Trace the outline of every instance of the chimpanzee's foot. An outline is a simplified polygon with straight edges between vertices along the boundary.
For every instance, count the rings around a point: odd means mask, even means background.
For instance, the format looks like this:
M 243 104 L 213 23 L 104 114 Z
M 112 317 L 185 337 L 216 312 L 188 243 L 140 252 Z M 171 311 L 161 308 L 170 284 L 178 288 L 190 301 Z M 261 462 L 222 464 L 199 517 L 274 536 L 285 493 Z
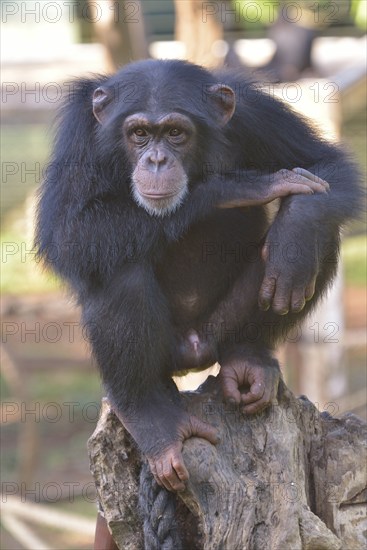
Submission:
M 273 400 L 276 396 L 280 377 L 280 371 L 275 360 L 269 358 L 269 364 L 263 359 L 234 357 L 230 357 L 222 362 L 219 376 L 222 386 L 225 401 L 230 402 L 234 402 L 240 405 L 242 412 L 252 414 L 260 412 L 270 405 Z
M 201 421 L 197 417 L 186 414 L 178 428 L 178 440 L 173 442 L 161 452 L 152 457 L 148 456 L 148 462 L 153 475 L 158 484 L 170 491 L 183 491 L 185 488 L 185 481 L 190 477 L 183 461 L 182 452 L 183 441 L 192 437 L 200 437 L 206 439 L 215 446 L 219 441 L 218 433 L 216 429 L 210 425 Z

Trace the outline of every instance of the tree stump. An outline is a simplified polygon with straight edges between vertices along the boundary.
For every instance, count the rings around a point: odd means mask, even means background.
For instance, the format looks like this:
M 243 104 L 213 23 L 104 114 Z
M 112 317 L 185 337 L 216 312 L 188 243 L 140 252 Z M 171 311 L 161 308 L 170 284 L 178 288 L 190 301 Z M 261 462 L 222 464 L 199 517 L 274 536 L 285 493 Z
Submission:
M 352 413 L 336 419 L 325 412 L 320 414 L 306 397 L 296 398 L 281 381 L 276 402 L 262 414 L 254 416 L 243 416 L 236 405 L 223 404 L 220 386 L 212 375 L 196 392 L 183 392 L 182 397 L 185 407 L 193 414 L 217 427 L 222 441 L 215 447 L 203 439 L 193 437 L 184 443 L 184 459 L 190 474 L 186 490 L 178 495 L 161 490 L 152 479 L 153 489 L 175 502 L 174 519 L 170 516 L 166 521 L 173 522 L 183 549 L 226 550 L 354 550 L 366 548 L 366 507 L 367 499 L 366 476 L 366 423 Z M 132 439 L 111 410 L 108 401 L 104 399 L 99 423 L 89 442 L 91 466 L 101 506 L 114 539 L 121 550 L 135 550 L 144 549 L 143 523 L 139 511 L 139 476 L 142 465 L 141 457 Z

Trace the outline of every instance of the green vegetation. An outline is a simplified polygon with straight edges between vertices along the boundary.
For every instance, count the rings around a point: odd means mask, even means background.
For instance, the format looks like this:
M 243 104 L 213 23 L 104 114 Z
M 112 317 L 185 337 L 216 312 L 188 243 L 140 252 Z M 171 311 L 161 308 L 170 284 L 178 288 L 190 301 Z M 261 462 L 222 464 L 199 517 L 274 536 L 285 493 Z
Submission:
M 61 288 L 61 285 L 54 275 L 42 269 L 42 267 L 35 259 L 35 252 L 32 248 L 32 238 L 27 236 L 22 238 L 21 228 L 17 228 L 16 224 L 1 235 L 1 271 L 0 292 L 8 294 L 25 294 L 54 291 Z
M 342 138 L 355 156 L 363 172 L 366 173 L 367 169 L 366 144 L 367 111 L 363 109 L 347 121 L 347 122 L 342 129 Z
M 342 248 L 342 255 L 345 280 L 345 284 L 349 286 L 365 286 L 367 279 L 367 239 L 365 235 L 358 235 L 360 236 L 350 237 L 344 240 Z
M 1 147 L 2 169 L 1 196 L 1 216 L 2 220 L 13 209 L 23 203 L 30 192 L 34 190 L 40 183 L 43 175 L 42 171 L 48 156 L 48 151 L 50 146 L 51 136 L 45 125 L 41 124 L 34 125 L 30 124 L 16 125 L 4 125 L 2 131 Z
M 293 2 L 285 0 L 274 1 L 264 0 L 232 0 L 233 7 L 237 13 L 237 16 L 247 30 L 264 27 L 268 27 L 275 22 L 279 14 L 282 13 L 286 21 L 302 23 L 306 26 L 315 27 L 323 27 L 354 24 L 364 30 L 366 23 L 366 13 L 365 4 L 366 0 L 352 0 L 351 10 L 349 10 L 349 3 L 341 0 L 333 4 L 328 0 L 320 0 L 317 2 Z
M 367 15 L 366 0 L 351 0 L 351 11 L 355 22 L 357 26 L 363 30 L 367 30 Z
M 51 133 L 44 124 L 27 124 L 21 125 L 16 124 L 3 126 L 1 145 L 2 171 L 1 202 L 1 216 L 2 222 L 1 239 L 1 284 L 0 289 L 2 293 L 16 294 L 38 292 L 46 292 L 60 287 L 54 276 L 43 271 L 41 267 L 36 264 L 34 251 L 32 247 L 33 238 L 32 231 L 34 214 L 35 192 L 43 177 L 43 171 L 49 152 Z

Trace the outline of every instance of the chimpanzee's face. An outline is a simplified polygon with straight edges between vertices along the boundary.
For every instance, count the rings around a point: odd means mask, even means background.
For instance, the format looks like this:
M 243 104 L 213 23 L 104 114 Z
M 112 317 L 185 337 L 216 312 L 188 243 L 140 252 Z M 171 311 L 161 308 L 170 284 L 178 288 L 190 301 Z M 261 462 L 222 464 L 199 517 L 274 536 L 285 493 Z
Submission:
M 180 206 L 188 190 L 188 178 L 190 159 L 190 154 L 195 146 L 197 136 L 197 132 L 193 123 L 188 117 L 178 113 L 172 113 L 153 116 L 143 112 L 131 115 L 126 118 L 123 125 L 123 133 L 134 169 L 132 175 L 132 191 L 136 202 L 147 210 L 150 214 L 162 216 L 170 213 Z
M 144 108 L 123 118 L 122 127 L 122 141 L 124 145 L 124 150 L 132 167 L 131 176 L 131 190 L 134 198 L 138 205 L 144 208 L 149 214 L 162 217 L 175 211 L 181 204 L 188 192 L 188 186 L 190 178 L 190 167 L 198 141 L 199 132 L 193 120 L 187 115 L 177 112 L 166 112 L 161 109 Z M 234 92 L 227 86 L 215 84 L 207 90 L 213 104 L 213 116 L 218 122 L 219 126 L 224 126 L 232 116 L 235 108 Z M 119 109 L 119 105 L 111 90 L 106 85 L 95 90 L 93 97 L 93 112 L 100 124 L 104 125 L 115 116 Z

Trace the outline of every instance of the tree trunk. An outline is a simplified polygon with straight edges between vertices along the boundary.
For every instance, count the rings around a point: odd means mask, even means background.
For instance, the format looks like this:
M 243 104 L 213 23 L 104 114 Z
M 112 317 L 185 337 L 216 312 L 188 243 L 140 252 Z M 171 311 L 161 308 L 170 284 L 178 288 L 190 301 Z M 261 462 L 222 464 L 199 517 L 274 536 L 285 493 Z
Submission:
M 104 45 L 106 49 L 106 65 L 108 71 L 113 72 L 118 68 L 132 61 L 143 59 L 148 57 L 148 47 L 145 32 L 143 14 L 140 0 L 135 0 L 131 2 L 127 0 L 121 0 L 118 2 L 114 0 L 88 0 L 91 13 L 90 18 L 94 21 L 93 26 L 96 37 L 100 43 Z
M 217 54 L 214 46 L 217 41 L 223 40 L 223 27 L 217 13 L 218 7 L 216 3 L 203 3 L 202 0 L 175 0 L 175 11 L 176 15 L 175 32 L 176 40 L 182 41 L 185 45 L 186 51 L 185 59 L 197 64 L 212 67 L 222 63 L 223 59 Z
M 366 423 L 350 413 L 339 419 L 320 412 L 304 397 L 296 398 L 281 382 L 277 402 L 264 413 L 254 416 L 243 416 L 236 406 L 223 404 L 219 385 L 214 377 L 210 377 L 197 392 L 182 393 L 183 404 L 193 414 L 217 427 L 222 440 L 216 448 L 203 439 L 191 438 L 184 443 L 184 459 L 190 473 L 187 489 L 178 496 L 159 488 L 150 475 L 129 435 L 111 411 L 108 401 L 104 400 L 100 420 L 89 442 L 91 465 L 102 509 L 115 541 L 121 550 L 136 550 L 145 548 L 179 548 L 178 538 L 182 548 L 213 550 L 305 550 L 364 549 L 366 545 L 364 519 L 367 499 L 366 478 Z M 140 494 L 140 509 L 145 510 L 144 527 L 139 510 L 139 473 L 141 469 Z M 149 491 L 141 492 L 148 482 Z

